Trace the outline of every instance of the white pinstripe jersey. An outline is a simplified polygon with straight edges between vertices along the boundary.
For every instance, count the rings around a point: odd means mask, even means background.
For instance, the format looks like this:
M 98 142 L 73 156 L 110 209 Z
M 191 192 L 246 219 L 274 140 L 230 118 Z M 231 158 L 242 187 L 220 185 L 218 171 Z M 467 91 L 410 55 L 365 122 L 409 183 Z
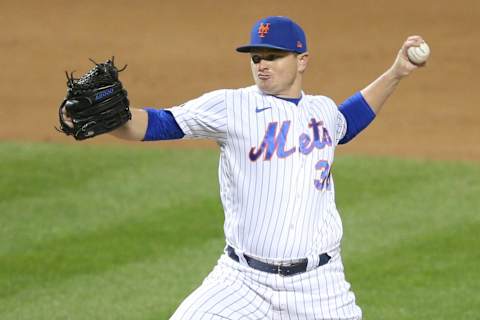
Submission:
M 225 213 L 224 229 L 227 243 L 242 253 L 272 262 L 317 256 L 324 252 L 333 252 L 339 249 L 342 234 L 342 224 L 335 204 L 334 185 L 330 171 L 334 158 L 334 148 L 346 132 L 346 121 L 331 98 L 303 94 L 298 105 L 263 93 L 255 86 L 245 88 L 213 91 L 170 110 L 187 138 L 204 138 L 216 140 L 221 149 L 219 169 L 220 194 Z

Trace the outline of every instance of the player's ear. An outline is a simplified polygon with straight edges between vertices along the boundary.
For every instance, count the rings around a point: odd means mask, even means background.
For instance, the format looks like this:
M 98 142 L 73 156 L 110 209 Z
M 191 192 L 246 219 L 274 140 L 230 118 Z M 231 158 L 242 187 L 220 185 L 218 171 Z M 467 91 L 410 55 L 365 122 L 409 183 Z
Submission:
M 307 67 L 309 58 L 309 56 L 308 52 L 300 54 L 297 56 L 297 60 L 298 72 L 303 73 Z

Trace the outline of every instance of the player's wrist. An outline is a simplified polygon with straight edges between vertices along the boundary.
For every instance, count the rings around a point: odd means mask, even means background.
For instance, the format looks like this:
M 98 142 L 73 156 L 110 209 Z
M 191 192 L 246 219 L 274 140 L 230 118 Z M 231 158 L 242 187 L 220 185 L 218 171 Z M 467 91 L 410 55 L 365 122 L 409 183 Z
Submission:
M 401 72 L 396 64 L 395 64 L 391 67 L 385 72 L 383 76 L 387 79 L 392 82 L 397 82 L 397 83 L 403 79 L 407 74 Z

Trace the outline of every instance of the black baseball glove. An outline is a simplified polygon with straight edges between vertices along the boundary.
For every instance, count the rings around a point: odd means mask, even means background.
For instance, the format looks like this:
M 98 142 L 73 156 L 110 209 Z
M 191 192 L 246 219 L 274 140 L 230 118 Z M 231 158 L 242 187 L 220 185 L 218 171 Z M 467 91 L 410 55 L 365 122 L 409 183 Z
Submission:
M 83 140 L 104 133 L 109 132 L 121 126 L 131 119 L 131 114 L 129 108 L 129 101 L 127 97 L 127 91 L 123 88 L 121 83 L 118 78 L 118 73 L 124 70 L 126 66 L 119 70 L 114 66 L 114 58 L 103 63 L 97 63 L 91 60 L 96 65 L 79 79 L 75 79 L 72 73 L 67 76 L 67 95 L 59 109 L 59 113 L 60 129 L 56 129 L 68 135 L 73 135 L 76 140 Z

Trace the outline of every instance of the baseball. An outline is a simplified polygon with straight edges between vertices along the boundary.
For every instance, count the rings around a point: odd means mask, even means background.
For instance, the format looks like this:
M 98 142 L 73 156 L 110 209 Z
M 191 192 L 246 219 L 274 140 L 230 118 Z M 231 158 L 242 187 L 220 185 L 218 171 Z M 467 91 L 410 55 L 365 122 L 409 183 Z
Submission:
M 426 42 L 422 42 L 419 47 L 412 47 L 408 48 L 407 53 L 409 60 L 413 63 L 417 65 L 424 64 L 422 63 L 426 62 L 429 57 L 430 53 L 430 49 L 427 43 Z

